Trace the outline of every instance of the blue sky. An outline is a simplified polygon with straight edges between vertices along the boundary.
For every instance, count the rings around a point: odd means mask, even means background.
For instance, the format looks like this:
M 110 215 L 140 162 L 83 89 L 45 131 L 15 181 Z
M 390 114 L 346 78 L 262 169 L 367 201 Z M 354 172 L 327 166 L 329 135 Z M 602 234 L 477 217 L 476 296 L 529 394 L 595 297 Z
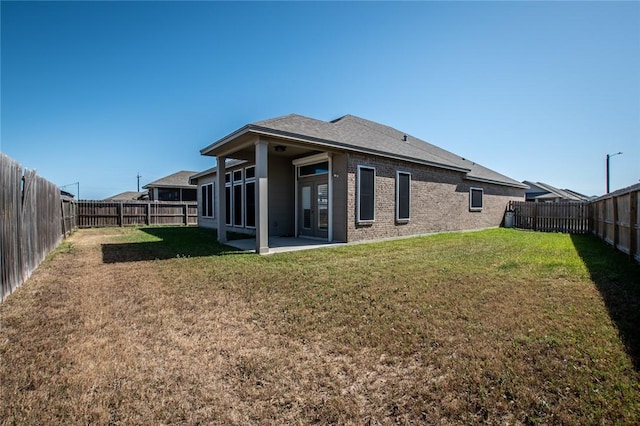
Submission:
M 640 2 L 479 2 L 369 3 L 67 2 L 1 2 L 1 151 L 59 185 L 80 182 L 80 197 L 98 199 L 136 188 L 136 174 L 141 173 L 141 185 L 180 170 L 203 170 L 214 165 L 212 158 L 199 156 L 200 148 L 248 123 L 293 112 L 327 121 L 349 113 L 389 125 L 516 179 L 540 181 L 595 196 L 605 191 L 605 155 L 621 151 L 625 154 L 611 158 L 611 188 L 618 189 L 640 181 Z

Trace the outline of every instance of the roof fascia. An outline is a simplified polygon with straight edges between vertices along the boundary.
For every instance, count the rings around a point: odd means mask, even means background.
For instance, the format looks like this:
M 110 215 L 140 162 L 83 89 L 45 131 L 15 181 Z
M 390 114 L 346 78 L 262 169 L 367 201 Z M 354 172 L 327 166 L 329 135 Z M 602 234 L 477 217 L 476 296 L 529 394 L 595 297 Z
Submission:
M 309 143 L 329 148 L 338 148 L 366 154 L 371 154 L 418 164 L 465 173 L 469 173 L 471 170 L 467 168 L 448 165 L 436 162 L 426 161 L 420 160 L 410 157 L 388 153 L 388 152 L 363 148 L 330 140 L 300 135 L 295 133 L 273 129 L 252 124 L 248 124 L 208 146 L 199 152 L 203 155 L 210 155 L 210 153 L 235 139 L 248 133 L 252 133 L 261 136 L 274 137 L 291 141 Z M 499 185 L 518 188 L 527 189 L 528 185 L 474 177 L 466 175 L 466 179 Z M 231 150 L 223 154 L 231 154 Z
M 245 134 L 250 131 L 250 129 L 253 125 L 249 124 L 244 126 L 241 128 L 214 142 L 208 146 L 200 150 L 200 155 L 209 155 L 210 152 L 223 145 Z
M 251 131 L 259 135 L 274 137 L 287 140 L 301 142 L 311 143 L 329 148 L 338 148 L 368 154 L 372 154 L 388 158 L 397 159 L 414 163 L 466 173 L 470 172 L 470 169 L 433 162 L 420 160 L 410 157 L 397 155 L 382 151 L 369 149 L 365 149 L 351 145 L 329 140 L 318 138 L 299 135 L 294 133 L 259 127 L 253 125 Z
M 186 184 L 179 184 L 175 185 L 169 184 L 148 184 L 144 186 L 143 185 L 143 189 L 152 188 L 173 188 L 190 189 L 194 187 L 196 185 Z
M 215 167 L 210 168 L 198 173 L 191 176 L 189 180 L 190 184 L 195 185 L 198 179 L 205 176 L 216 175 L 218 170 L 217 166 L 213 166 Z M 234 160 L 227 160 L 225 167 L 227 170 L 243 164 L 248 162 L 244 160 L 238 160 L 232 159 Z
M 512 187 L 522 189 L 526 189 L 530 188 L 526 185 L 521 183 L 513 183 L 483 178 L 466 175 L 465 179 L 468 180 L 498 185 Z

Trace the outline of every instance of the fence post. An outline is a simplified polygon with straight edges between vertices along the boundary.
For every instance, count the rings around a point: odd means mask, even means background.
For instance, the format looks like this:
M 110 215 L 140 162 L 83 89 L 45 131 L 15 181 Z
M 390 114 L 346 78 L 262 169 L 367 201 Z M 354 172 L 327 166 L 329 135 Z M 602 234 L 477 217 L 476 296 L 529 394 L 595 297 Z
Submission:
M 149 202 L 147 202 L 146 206 L 146 210 L 147 214 L 146 221 L 147 226 L 150 226 L 151 224 L 151 203 Z
M 637 199 L 638 193 L 640 191 L 632 191 L 630 194 L 630 217 L 629 221 L 630 235 L 629 254 L 632 260 L 635 260 L 635 255 L 638 251 L 638 246 L 636 225 L 638 224 Z
M 615 196 L 612 197 L 613 207 L 613 237 L 612 235 L 614 249 L 617 249 L 618 244 L 619 240 L 618 211 L 618 208 L 617 197 Z
M 63 237 L 66 237 L 66 223 L 65 216 L 64 201 L 61 197 L 60 203 L 62 220 L 61 222 L 62 228 L 62 233 Z
M 120 202 L 118 204 L 118 220 L 119 222 L 118 224 L 121 228 L 123 225 L 123 204 L 124 203 Z
M 183 206 L 184 224 L 186 226 L 188 226 L 188 207 L 186 203 L 184 203 Z

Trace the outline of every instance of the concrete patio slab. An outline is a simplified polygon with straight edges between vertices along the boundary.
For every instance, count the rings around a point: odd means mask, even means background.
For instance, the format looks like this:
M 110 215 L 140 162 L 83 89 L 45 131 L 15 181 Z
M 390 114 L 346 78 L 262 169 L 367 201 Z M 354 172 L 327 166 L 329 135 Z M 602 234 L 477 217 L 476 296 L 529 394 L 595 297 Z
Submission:
M 269 254 L 306 250 L 339 246 L 346 245 L 346 243 L 330 243 L 326 241 L 304 238 L 282 237 L 269 237 Z M 247 239 L 242 239 L 229 241 L 225 243 L 227 245 L 237 249 L 251 253 L 251 252 L 255 253 L 256 242 L 255 238 L 249 238 Z

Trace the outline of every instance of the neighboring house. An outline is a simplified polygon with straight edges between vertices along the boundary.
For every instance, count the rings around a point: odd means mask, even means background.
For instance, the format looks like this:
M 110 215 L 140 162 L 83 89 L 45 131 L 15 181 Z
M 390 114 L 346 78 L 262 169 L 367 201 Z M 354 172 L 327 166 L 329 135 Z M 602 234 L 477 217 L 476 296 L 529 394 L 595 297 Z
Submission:
M 559 189 L 547 184 L 540 182 L 525 181 L 523 183 L 529 187 L 525 192 L 526 201 L 541 202 L 576 202 L 589 201 L 590 197 L 567 189 Z
M 180 171 L 147 184 L 142 188 L 148 190 L 150 200 L 155 201 L 197 201 L 197 186 L 190 183 L 190 177 L 199 172 L 191 171 Z
M 104 199 L 104 201 L 119 201 L 142 200 L 148 200 L 148 192 L 146 191 L 136 192 L 138 191 L 127 191 Z
M 191 182 L 198 185 L 199 225 L 218 229 L 218 240 L 226 242 L 226 230 L 256 234 L 256 252 L 265 253 L 269 251 L 268 240 L 269 236 L 289 236 L 315 238 L 327 241 L 348 242 L 423 234 L 432 232 L 476 229 L 500 226 L 508 200 L 523 200 L 526 185 L 393 128 L 350 115 L 328 122 L 296 115 L 286 116 L 249 124 L 222 138 L 200 151 L 202 155 L 217 157 L 218 167 L 193 175 Z
M 73 200 L 75 197 L 75 195 L 67 191 L 61 189 L 60 192 L 61 198 L 64 200 Z

